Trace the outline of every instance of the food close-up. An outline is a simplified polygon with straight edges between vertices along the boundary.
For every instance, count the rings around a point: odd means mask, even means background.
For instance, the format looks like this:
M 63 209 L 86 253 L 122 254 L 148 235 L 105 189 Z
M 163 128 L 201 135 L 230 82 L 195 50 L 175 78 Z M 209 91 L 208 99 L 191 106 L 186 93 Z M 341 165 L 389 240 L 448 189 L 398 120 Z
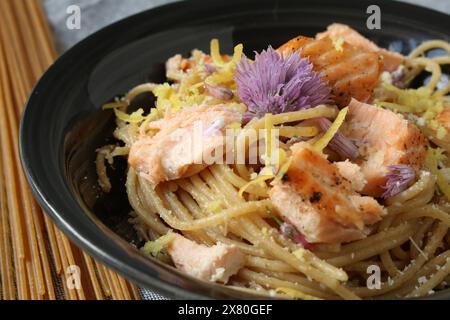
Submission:
M 309 300 L 449 300 L 450 289 L 450 6 L 444 1 L 385 1 L 375 5 L 367 1 L 278 1 L 272 0 L 186 1 L 1 0 L 0 5 L 0 296 L 1 300 L 145 300 L 175 316 L 279 315 L 290 310 L 282 306 L 301 306 Z

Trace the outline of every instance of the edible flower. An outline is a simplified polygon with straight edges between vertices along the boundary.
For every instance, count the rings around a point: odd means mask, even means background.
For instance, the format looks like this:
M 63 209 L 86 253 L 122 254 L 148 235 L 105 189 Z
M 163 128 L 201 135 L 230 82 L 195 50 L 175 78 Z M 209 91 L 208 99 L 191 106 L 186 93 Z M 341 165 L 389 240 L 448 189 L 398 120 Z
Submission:
M 311 108 L 321 104 L 325 104 L 331 102 L 331 91 L 329 86 L 320 73 L 313 71 L 313 65 L 309 62 L 308 58 L 302 58 L 298 51 L 286 57 L 282 56 L 269 46 L 267 50 L 257 53 L 254 62 L 243 56 L 237 67 L 235 78 L 236 83 L 238 87 L 237 92 L 241 101 L 247 105 L 248 111 L 244 118 L 248 121 L 254 117 L 261 118 L 267 113 L 277 114 L 301 110 Z
M 353 160 L 359 157 L 359 151 L 355 144 L 351 140 L 344 136 L 341 132 L 337 131 L 329 143 L 328 147 L 337 153 L 343 158 Z M 323 132 L 327 132 L 331 127 L 332 123 L 329 119 L 323 117 L 321 118 L 317 118 L 315 122 L 316 122 L 319 127 Z
M 415 170 L 411 166 L 405 165 L 392 165 L 387 168 L 391 171 L 386 176 L 388 180 L 384 187 L 385 191 L 382 196 L 385 199 L 396 195 L 405 190 L 409 187 L 411 182 L 415 179 L 416 175 Z
M 233 99 L 233 92 L 225 86 L 207 84 L 207 82 L 205 85 L 205 89 L 208 94 L 213 97 L 217 99 L 227 101 Z
M 290 239 L 296 243 L 301 245 L 306 249 L 312 250 L 314 248 L 313 244 L 309 243 L 306 239 L 292 224 L 286 223 L 282 223 L 280 227 L 280 232 L 286 237 Z

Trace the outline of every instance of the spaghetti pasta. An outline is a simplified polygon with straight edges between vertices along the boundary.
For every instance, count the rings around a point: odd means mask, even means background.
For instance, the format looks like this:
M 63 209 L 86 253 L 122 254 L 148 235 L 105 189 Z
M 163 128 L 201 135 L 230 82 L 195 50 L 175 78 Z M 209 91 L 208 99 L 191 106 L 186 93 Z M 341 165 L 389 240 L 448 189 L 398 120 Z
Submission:
M 179 58 L 169 60 L 167 73 L 175 82 L 160 85 L 145 83 L 133 89 L 122 99 L 108 106 L 125 112 L 131 101 L 143 92 L 153 92 L 157 98 L 157 113 L 152 111 L 136 121 L 121 116 L 116 118 L 117 128 L 113 136 L 122 143 L 99 149 L 97 162 L 100 184 L 106 193 L 111 187 L 106 172 L 106 163 L 119 154 L 116 149 L 121 147 L 122 155 L 130 159 L 126 182 L 128 198 L 133 209 L 131 221 L 144 240 L 151 241 L 174 231 L 201 246 L 211 248 L 219 244 L 237 248 L 245 257 L 242 267 L 228 284 L 233 288 L 269 297 L 290 299 L 295 298 L 348 299 L 402 297 L 423 297 L 442 285 L 450 273 L 448 254 L 449 207 L 437 184 L 437 172 L 447 167 L 449 160 L 443 160 L 433 172 L 422 164 L 417 171 L 417 177 L 403 189 L 379 201 L 385 206 L 385 214 L 364 237 L 347 243 L 309 243 L 297 232 L 297 240 L 283 232 L 283 217 L 273 204 L 271 193 L 273 187 L 292 177 L 286 175 L 294 162 L 294 152 L 290 147 L 300 141 L 326 151 L 330 160 L 338 159 L 337 155 L 327 148 L 341 126 L 345 127 L 348 108 L 341 111 L 331 104 L 317 104 L 307 108 L 276 113 L 268 112 L 237 125 L 222 123 L 222 127 L 213 127 L 219 131 L 229 124 L 237 134 L 233 137 L 234 156 L 239 149 L 249 152 L 254 148 L 248 134 L 254 130 L 263 130 L 255 135 L 264 141 L 265 154 L 255 163 L 250 163 L 249 156 L 243 157 L 244 163 L 218 163 L 205 166 L 194 172 L 174 178 L 168 178 L 154 186 L 147 177 L 153 167 L 143 160 L 136 166 L 135 147 L 144 136 L 150 142 L 162 137 L 158 132 L 169 125 L 172 115 L 190 107 L 179 102 L 196 101 L 193 106 L 210 107 L 222 105 L 231 109 L 242 108 L 244 97 L 248 92 L 238 91 L 242 79 L 234 81 L 233 75 L 249 69 L 251 65 L 240 65 L 238 59 L 242 48 L 237 46 L 234 58 L 219 54 L 219 43 L 214 39 L 211 44 L 211 56 L 195 51 L 183 68 L 174 64 Z M 425 86 L 416 90 L 392 89 L 392 84 L 379 84 L 372 97 L 379 105 L 399 111 L 408 119 L 424 116 L 431 122 L 440 110 L 427 107 L 436 103 L 445 105 L 450 88 L 438 89 L 438 84 L 442 77 L 441 65 L 450 62 L 447 57 L 424 58 L 425 51 L 437 48 L 450 52 L 450 45 L 444 41 L 427 41 L 415 49 L 404 62 L 431 73 L 431 78 Z M 223 86 L 235 95 L 233 100 L 208 97 L 205 83 Z M 380 287 L 374 290 L 364 286 L 372 267 L 380 269 Z M 282 151 L 279 161 L 273 161 L 272 155 L 276 149 L 271 149 L 271 130 L 279 129 L 278 148 Z M 310 119 L 327 118 L 336 122 L 325 134 Z M 416 95 L 428 102 L 416 109 L 407 103 L 412 99 L 410 95 Z M 159 257 L 170 264 L 170 248 Z M 310 203 L 320 200 L 324 195 L 317 192 L 309 199 Z M 417 274 L 428 277 L 428 281 L 420 286 Z M 272 53 L 269 48 L 255 59 L 262 59 Z M 359 166 L 364 159 L 358 159 L 354 161 Z M 397 99 L 395 94 L 409 99 Z M 254 69 L 261 62 L 254 61 Z

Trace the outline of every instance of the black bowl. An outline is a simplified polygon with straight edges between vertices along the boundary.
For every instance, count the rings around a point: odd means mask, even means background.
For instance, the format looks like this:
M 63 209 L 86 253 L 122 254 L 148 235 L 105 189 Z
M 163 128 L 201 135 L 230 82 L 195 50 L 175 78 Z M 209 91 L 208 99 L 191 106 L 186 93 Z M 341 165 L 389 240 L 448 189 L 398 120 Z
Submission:
M 146 81 L 164 81 L 164 60 L 176 53 L 188 54 L 193 47 L 208 51 L 210 38 L 219 38 L 223 50 L 230 52 L 235 44 L 243 42 L 248 53 L 265 48 L 270 44 L 275 47 L 298 34 L 313 35 L 333 22 L 342 22 L 355 27 L 382 46 L 407 53 L 423 40 L 434 38 L 449 40 L 450 16 L 422 8 L 395 2 L 377 2 L 381 9 L 381 30 L 370 31 L 366 27 L 366 8 L 375 1 L 344 1 L 318 0 L 296 1 L 254 0 L 228 0 L 223 2 L 186 1 L 168 5 L 144 12 L 114 24 L 89 37 L 64 54 L 46 73 L 36 86 L 29 100 L 21 123 L 20 144 L 22 163 L 32 189 L 43 208 L 70 239 L 94 257 L 141 286 L 153 289 L 171 298 L 256 298 L 251 295 L 237 292 L 218 285 L 202 282 L 187 276 L 166 265 L 143 256 L 131 243 L 136 241 L 134 232 L 126 221 L 130 209 L 123 186 L 124 182 L 125 163 L 119 163 L 112 172 L 115 193 L 106 196 L 100 192 L 94 167 L 95 149 L 109 142 L 114 125 L 111 113 L 100 111 L 101 105 L 136 85 Z M 450 292 L 440 292 L 434 297 L 449 298 Z M 149 95 L 140 102 L 151 102 Z

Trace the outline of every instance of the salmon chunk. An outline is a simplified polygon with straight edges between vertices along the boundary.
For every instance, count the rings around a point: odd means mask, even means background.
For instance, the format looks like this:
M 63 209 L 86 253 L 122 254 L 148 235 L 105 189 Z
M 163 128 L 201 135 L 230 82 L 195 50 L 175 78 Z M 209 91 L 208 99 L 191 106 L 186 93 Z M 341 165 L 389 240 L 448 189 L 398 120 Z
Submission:
M 383 59 L 383 70 L 385 71 L 392 72 L 398 69 L 399 66 L 403 63 L 405 58 L 401 54 L 394 52 L 389 51 L 383 48 L 378 47 L 375 43 L 369 40 L 363 36 L 355 30 L 348 26 L 343 24 L 336 23 L 329 25 L 326 32 L 317 34 L 316 39 L 322 39 L 328 37 L 332 39 L 337 39 L 341 38 L 348 43 L 354 47 L 363 51 L 370 52 L 375 52 L 381 55 Z
M 145 134 L 140 136 L 131 148 L 128 160 L 131 167 L 154 186 L 164 181 L 168 181 L 190 176 L 197 173 L 213 163 L 215 158 L 221 158 L 224 150 L 224 139 L 226 127 L 232 123 L 241 122 L 242 113 L 226 106 L 219 105 L 210 107 L 192 107 L 183 109 L 175 114 L 155 123 L 153 128 L 161 130 L 154 136 Z
M 367 182 L 361 169 L 358 165 L 353 163 L 348 160 L 344 161 L 334 163 L 338 169 L 339 173 L 346 179 L 351 182 L 352 186 L 354 190 L 359 192 L 363 190 Z
M 388 166 L 397 165 L 408 165 L 417 170 L 423 165 L 426 154 L 426 142 L 425 138 L 419 129 L 401 115 L 386 109 L 363 103 L 353 99 L 349 105 L 349 110 L 346 121 L 341 128 L 342 132 L 355 143 L 359 150 L 361 157 L 353 162 L 360 166 L 367 183 L 361 193 L 379 198 L 384 192 L 387 179 L 386 175 L 389 171 Z
M 385 213 L 384 209 L 374 198 L 360 195 L 353 189 L 352 183 L 341 175 L 337 166 L 328 161 L 323 153 L 316 150 L 309 144 L 305 142 L 299 142 L 292 147 L 293 155 L 292 163 L 287 173 L 287 178 L 275 183 L 270 192 L 270 198 L 276 210 L 285 221 L 295 226 L 305 237 L 309 243 L 343 243 L 364 238 L 370 233 L 372 225 L 379 221 Z
M 371 97 L 373 90 L 376 86 L 383 66 L 382 59 L 378 53 L 365 50 L 361 50 L 344 41 L 340 44 L 328 37 L 317 39 L 309 38 L 300 36 L 291 40 L 279 48 L 279 52 L 286 56 L 301 49 L 301 55 L 308 58 L 313 65 L 315 71 L 320 71 L 331 86 L 335 101 L 338 106 L 343 107 L 347 105 L 352 97 L 362 101 L 366 101 Z
M 174 234 L 174 238 L 169 245 L 167 249 L 176 267 L 180 270 L 192 276 L 202 280 L 214 282 L 227 283 L 230 277 L 238 272 L 244 266 L 245 256 L 238 248 L 233 245 L 227 245 L 220 243 L 214 246 L 210 247 L 198 244 L 178 234 Z

